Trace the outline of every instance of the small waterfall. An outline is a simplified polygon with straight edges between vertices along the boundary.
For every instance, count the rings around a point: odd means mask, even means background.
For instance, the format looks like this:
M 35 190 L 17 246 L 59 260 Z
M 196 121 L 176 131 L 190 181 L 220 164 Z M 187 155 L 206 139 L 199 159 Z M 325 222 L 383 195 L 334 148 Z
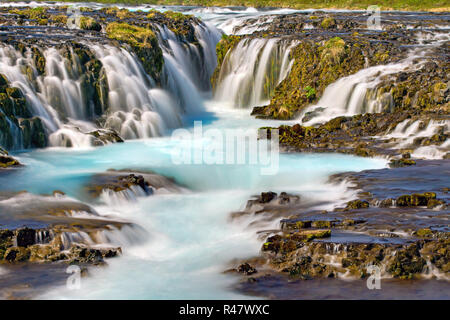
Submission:
M 68 117 L 76 119 L 86 119 L 87 110 L 81 106 L 85 106 L 83 95 L 81 88 L 81 76 L 79 72 L 81 66 L 76 55 L 70 54 L 74 58 L 71 62 L 66 58 L 62 56 L 60 52 L 54 48 L 49 48 L 44 51 L 46 65 L 45 76 L 37 78 L 38 86 L 38 90 L 41 100 L 51 108 L 55 109 L 59 113 L 61 117 Z
M 422 139 L 428 138 L 440 132 L 446 134 L 450 134 L 450 120 L 430 120 L 427 124 L 420 120 L 416 120 L 406 119 L 398 124 L 390 133 L 383 137 L 388 139 L 393 138 L 396 140 L 393 148 L 398 149 L 413 147 L 416 143 L 420 143 Z M 427 145 L 416 148 L 412 154 L 412 157 L 428 159 L 442 159 L 446 154 L 450 152 L 450 139 L 448 139 L 439 145 Z
M 23 54 L 12 46 L 0 44 L 0 70 L 6 77 L 12 87 L 18 87 L 24 95 L 33 117 L 39 117 L 42 121 L 51 146 L 76 147 L 88 147 L 94 144 L 94 137 L 86 133 L 99 129 L 92 121 L 103 115 L 100 122 L 107 128 L 114 129 L 125 139 L 147 138 L 164 135 L 169 130 L 182 125 L 182 114 L 199 112 L 203 111 L 203 95 L 210 94 L 210 78 L 216 66 L 215 46 L 222 34 L 214 27 L 201 23 L 193 25 L 198 44 L 191 43 L 176 35 L 164 26 L 158 26 L 159 43 L 164 55 L 164 66 L 162 79 L 152 79 L 145 71 L 137 56 L 124 48 L 90 43 L 83 43 L 101 63 L 107 86 L 106 106 L 102 107 L 102 111 L 94 110 L 95 104 L 86 89 L 86 76 L 83 72 L 83 66 L 71 47 L 62 49 L 51 48 L 39 49 L 45 60 L 45 75 L 40 75 L 35 64 L 34 53 L 30 48 Z M 10 128 L 8 137 L 0 136 L 1 142 L 14 137 L 13 148 L 18 149 L 24 147 L 21 128 L 5 116 Z M 161 84 L 158 88 L 157 82 Z
M 180 40 L 175 33 L 170 30 L 165 26 L 158 26 L 158 38 L 160 46 L 163 52 L 164 62 L 164 75 L 162 81 L 163 88 L 170 92 L 184 111 L 193 113 L 203 111 L 203 100 L 202 96 L 210 92 L 210 78 L 216 66 L 216 59 L 215 47 L 221 36 L 220 32 L 215 28 L 200 24 L 194 25 L 195 35 L 199 41 L 199 45 L 197 45 Z
M 292 65 L 293 61 L 290 57 L 291 50 L 298 42 L 272 38 L 274 39 L 245 39 L 239 42 L 235 48 L 227 53 L 224 59 L 217 82 L 218 84 L 214 94 L 215 100 L 230 102 L 237 108 L 248 108 L 260 105 L 267 104 L 275 88 L 287 75 Z
M 154 80 L 146 74 L 142 66 L 135 55 L 122 48 L 118 48 L 108 45 L 90 45 L 92 50 L 103 65 L 108 83 L 108 103 L 110 114 L 106 120 L 106 127 L 114 129 L 125 139 L 147 138 L 164 134 L 165 130 L 169 128 L 175 128 L 181 125 L 180 115 L 181 111 L 171 100 L 170 96 L 161 89 L 156 88 Z
M 413 56 L 398 63 L 370 67 L 362 70 L 352 75 L 342 78 L 331 84 L 325 89 L 322 96 L 317 104 L 307 107 L 302 113 L 298 119 L 302 119 L 304 115 L 308 113 L 314 115 L 312 119 L 305 122 L 305 126 L 325 122 L 339 116 L 351 116 L 364 113 L 375 113 L 385 111 L 390 111 L 393 107 L 392 98 L 388 92 L 377 97 L 377 86 L 390 75 L 400 72 L 413 65 Z

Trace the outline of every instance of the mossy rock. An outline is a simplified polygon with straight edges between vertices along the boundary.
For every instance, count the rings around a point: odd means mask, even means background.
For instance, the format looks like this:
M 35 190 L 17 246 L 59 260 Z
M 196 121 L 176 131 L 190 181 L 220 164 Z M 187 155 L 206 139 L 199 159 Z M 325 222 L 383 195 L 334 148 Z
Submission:
M 431 229 L 427 228 L 422 228 L 424 229 L 420 229 L 415 232 L 416 235 L 420 237 L 427 237 L 432 236 L 433 233 Z
M 150 28 L 146 28 L 126 23 L 112 22 L 107 25 L 106 32 L 108 38 L 117 40 L 129 44 L 141 61 L 147 73 L 155 79 L 158 79 L 163 66 L 163 56 L 162 51 L 159 46 L 157 38 L 154 32 Z
M 331 29 L 336 27 L 336 20 L 334 18 L 330 17 L 327 17 L 322 20 L 321 24 L 320 24 L 323 29 Z
M 4 75 L 0 73 L 0 86 L 6 86 L 8 85 L 8 81 L 5 75 Z
M 225 58 L 228 52 L 234 48 L 239 42 L 242 38 L 242 36 L 232 35 L 228 35 L 224 34 L 221 39 L 216 46 L 217 66 L 211 78 L 212 89 L 214 89 L 217 83 L 221 68 Z
M 392 169 L 393 168 L 403 167 L 416 165 L 416 161 L 411 159 L 408 159 L 403 158 L 399 159 L 391 159 L 389 165 Z
M 333 226 L 333 222 L 331 221 L 321 220 L 317 220 L 319 221 L 313 221 L 311 224 L 312 227 L 317 228 L 322 228 L 320 229 L 327 228 L 331 228 Z
M 21 98 L 23 97 L 22 93 L 19 88 L 13 87 L 8 87 L 10 88 L 6 88 L 6 92 L 9 97 L 14 98 Z
M 30 249 L 22 247 L 10 247 L 5 251 L 4 256 L 4 260 L 8 261 L 9 262 L 24 262 L 29 260 L 31 254 Z

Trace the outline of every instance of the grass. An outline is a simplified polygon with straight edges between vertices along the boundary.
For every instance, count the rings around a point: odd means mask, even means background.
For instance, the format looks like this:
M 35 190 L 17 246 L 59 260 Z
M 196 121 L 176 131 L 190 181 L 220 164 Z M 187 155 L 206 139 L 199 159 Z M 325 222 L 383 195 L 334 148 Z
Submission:
M 450 11 L 450 4 L 449 0 L 83 0 L 86 2 L 94 2 L 110 4 L 114 3 L 133 4 L 145 4 L 184 5 L 217 6 L 231 6 L 266 7 L 280 7 L 298 9 L 315 8 L 319 9 L 324 8 L 367 9 L 367 7 L 374 4 L 380 6 L 382 10 L 404 10 L 415 11 L 419 10 L 430 11 Z M 73 0 L 59 0 L 66 2 L 78 2 Z M 20 0 L 14 0 L 10 2 L 19 1 Z
M 152 30 L 124 23 L 113 22 L 108 25 L 106 29 L 107 36 L 112 39 L 124 41 L 135 47 L 142 47 L 151 46 L 151 40 L 156 38 L 156 37 Z

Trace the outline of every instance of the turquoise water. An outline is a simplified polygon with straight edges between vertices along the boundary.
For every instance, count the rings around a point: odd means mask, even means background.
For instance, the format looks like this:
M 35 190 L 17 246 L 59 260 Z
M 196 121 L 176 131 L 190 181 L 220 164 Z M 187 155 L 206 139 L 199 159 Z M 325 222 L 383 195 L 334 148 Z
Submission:
M 170 177 L 190 191 L 174 194 L 159 194 L 113 205 L 109 205 L 107 200 L 92 204 L 101 215 L 117 216 L 139 224 L 148 232 L 148 238 L 140 244 L 124 248 L 122 257 L 109 260 L 109 266 L 91 271 L 91 277 L 82 279 L 82 287 L 78 290 L 55 288 L 44 294 L 41 298 L 74 298 L 89 299 L 100 298 L 147 299 L 200 299 L 243 298 L 229 289 L 236 279 L 221 272 L 235 265 L 229 263 L 234 259 L 255 256 L 258 252 L 262 242 L 255 237 L 257 229 L 249 226 L 253 217 L 237 221 L 230 221 L 230 213 L 242 209 L 250 197 L 263 191 L 286 191 L 301 194 L 304 200 L 319 200 L 326 201 L 323 207 L 332 206 L 334 202 L 345 201 L 353 196 L 344 186 L 331 186 L 326 183 L 328 176 L 333 173 L 385 167 L 387 161 L 334 154 L 280 154 L 278 174 L 262 176 L 258 165 L 175 165 L 172 161 L 173 148 L 182 146 L 184 142 L 168 137 L 132 141 L 84 150 L 48 149 L 21 153 L 17 155 L 26 166 L 0 178 L 0 184 L 4 189 L 25 190 L 35 193 L 49 193 L 57 189 L 85 201 L 82 191 L 84 184 L 94 174 L 110 169 L 133 169 L 150 170 Z M 209 113 L 186 119 L 187 124 L 194 119 L 203 120 L 204 129 L 214 128 L 222 131 L 232 128 L 242 128 L 255 129 L 264 125 L 274 125 L 278 123 L 252 119 L 248 110 L 231 110 L 223 106 L 209 105 Z M 199 145 L 212 142 L 201 138 Z M 277 227 L 276 221 L 266 227 Z

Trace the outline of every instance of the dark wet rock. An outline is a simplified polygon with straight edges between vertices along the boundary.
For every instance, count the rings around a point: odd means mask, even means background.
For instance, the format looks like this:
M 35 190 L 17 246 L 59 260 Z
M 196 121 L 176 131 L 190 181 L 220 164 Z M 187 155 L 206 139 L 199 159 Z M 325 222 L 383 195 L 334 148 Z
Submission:
M 277 197 L 277 194 L 273 192 L 263 192 L 260 197 L 259 200 L 260 203 L 267 203 L 271 201 Z
M 30 259 L 30 251 L 28 248 L 18 247 L 10 247 L 5 251 L 3 259 L 8 262 L 24 262 Z
M 252 266 L 248 263 L 244 263 L 240 265 L 239 265 L 237 269 L 237 273 L 238 272 L 248 276 L 249 275 L 251 275 L 257 273 L 257 270 Z
M 105 145 L 109 143 L 121 143 L 125 141 L 119 136 L 117 132 L 111 129 L 99 129 L 88 133 L 90 135 L 94 137 L 95 138 L 94 145 Z
M 411 166 L 416 164 L 415 160 L 402 158 L 400 159 L 391 159 L 389 165 L 390 167 L 395 168 L 407 166 Z
M 17 246 L 22 247 L 27 247 L 33 244 L 35 244 L 36 240 L 36 232 L 34 229 L 28 228 L 24 228 L 16 231 L 16 240 Z
M 85 189 L 90 196 L 95 197 L 99 197 L 104 190 L 109 190 L 116 192 L 126 191 L 135 192 L 132 188 L 137 187 L 143 195 L 150 195 L 159 190 L 165 190 L 171 192 L 178 192 L 182 189 L 170 179 L 151 172 L 144 172 L 129 170 L 108 170 L 107 172 L 95 175 Z M 135 194 L 138 196 L 142 194 Z
M 434 276 L 440 279 L 448 279 L 450 267 L 448 212 L 445 206 L 439 205 L 433 209 L 428 206 L 428 202 L 437 200 L 446 203 L 449 197 L 445 192 L 448 178 L 448 164 L 446 160 L 426 161 L 421 160 L 413 167 L 407 167 L 338 174 L 331 178 L 332 183 L 339 183 L 345 180 L 351 182 L 354 189 L 359 191 L 360 198 L 349 202 L 347 210 L 342 209 L 333 211 L 301 210 L 289 205 L 291 215 L 280 221 L 280 229 L 260 233 L 265 236 L 261 251 L 261 261 L 252 260 L 253 266 L 260 271 L 254 279 L 264 282 L 263 270 L 286 276 L 290 279 L 301 280 L 332 278 L 365 278 L 369 276 L 368 266 L 372 265 L 379 266 L 383 277 L 391 277 L 405 281 L 409 279 L 427 279 Z M 271 215 L 271 220 L 279 218 L 279 216 Z

